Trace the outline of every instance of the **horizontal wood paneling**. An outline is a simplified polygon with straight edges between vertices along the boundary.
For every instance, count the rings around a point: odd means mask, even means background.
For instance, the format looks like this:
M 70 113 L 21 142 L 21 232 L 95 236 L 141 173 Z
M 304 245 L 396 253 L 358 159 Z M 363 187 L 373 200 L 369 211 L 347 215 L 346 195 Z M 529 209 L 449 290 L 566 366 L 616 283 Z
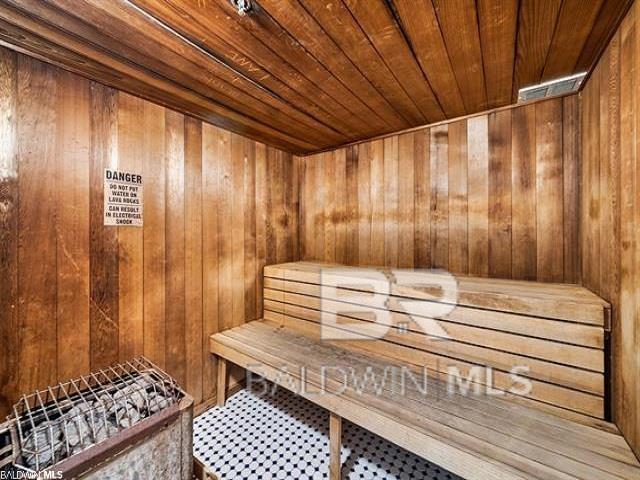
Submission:
M 0 48 L 0 339 L 4 348 L 0 365 L 0 417 L 5 415 L 17 395 L 142 353 L 171 373 L 200 403 L 215 395 L 214 370 L 206 338 L 221 328 L 257 318 L 263 289 L 255 286 L 263 264 L 297 259 L 297 167 L 291 155 L 78 76 L 23 55 Z M 103 173 L 105 166 L 141 172 L 145 183 L 144 228 L 103 226 Z M 261 232 L 270 231 L 270 242 Z
M 301 181 L 300 238 L 302 259 L 335 261 L 335 252 L 349 248 L 357 251 L 359 255 L 350 257 L 349 264 L 444 268 L 456 273 L 496 277 L 573 283 L 579 279 L 577 217 L 562 213 L 575 211 L 577 150 L 575 146 L 578 136 L 576 96 L 570 96 L 512 108 L 348 147 L 349 168 L 340 160 L 345 154 L 345 149 L 300 158 L 305 172 Z M 342 230 L 359 232 L 352 237 L 334 234 Z M 347 185 L 357 183 L 357 194 L 346 192 Z
M 613 419 L 637 455 L 640 455 L 640 247 L 640 166 L 638 159 L 640 112 L 638 89 L 640 82 L 640 1 L 635 3 L 617 31 L 587 83 L 581 96 L 582 154 L 581 168 L 580 215 L 583 281 L 586 286 L 613 304 L 611 340 L 611 378 Z
M 296 2 L 256 0 L 247 15 L 241 16 L 229 1 L 140 0 L 110 3 L 97 0 L 6 0 L 0 4 L 0 42 L 120 89 L 166 105 L 251 138 L 296 153 L 308 153 L 409 128 L 511 104 L 517 99 L 519 88 L 591 69 L 633 0 L 551 0 L 527 2 L 512 0 L 304 0 Z

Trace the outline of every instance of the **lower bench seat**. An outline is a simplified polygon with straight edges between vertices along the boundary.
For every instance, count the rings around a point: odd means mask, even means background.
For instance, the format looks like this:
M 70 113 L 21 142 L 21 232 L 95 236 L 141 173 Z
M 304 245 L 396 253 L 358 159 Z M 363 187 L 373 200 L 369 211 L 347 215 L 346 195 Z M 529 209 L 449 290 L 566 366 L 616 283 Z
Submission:
M 388 374 L 406 371 L 406 365 L 385 356 L 383 351 L 373 355 L 321 341 L 315 328 L 302 331 L 267 320 L 258 320 L 211 336 L 210 351 L 222 360 L 219 372 L 219 395 L 224 396 L 224 375 L 227 360 L 294 392 L 329 410 L 335 416 L 347 419 L 456 474 L 468 479 L 595 479 L 640 479 L 640 464 L 614 425 L 603 422 L 600 428 L 573 421 L 494 396 L 484 395 L 466 395 L 449 391 L 446 382 L 436 376 L 430 379 L 425 393 L 422 384 Z M 363 382 L 364 378 L 376 378 L 377 382 Z

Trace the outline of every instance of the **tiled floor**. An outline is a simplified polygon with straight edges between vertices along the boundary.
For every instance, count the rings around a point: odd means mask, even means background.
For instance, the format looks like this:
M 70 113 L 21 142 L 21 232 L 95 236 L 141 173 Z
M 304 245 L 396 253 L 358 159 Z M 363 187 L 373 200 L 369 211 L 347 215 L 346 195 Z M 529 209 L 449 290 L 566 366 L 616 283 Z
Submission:
M 196 418 L 194 424 L 194 452 L 198 458 L 222 479 L 317 479 L 328 478 L 328 413 L 310 402 L 279 388 L 274 396 L 263 396 L 244 390 L 231 397 L 224 408 L 213 408 Z M 443 470 L 355 425 L 345 422 L 343 428 L 343 447 L 342 452 L 343 478 L 354 479 L 408 479 L 461 480 L 456 476 Z

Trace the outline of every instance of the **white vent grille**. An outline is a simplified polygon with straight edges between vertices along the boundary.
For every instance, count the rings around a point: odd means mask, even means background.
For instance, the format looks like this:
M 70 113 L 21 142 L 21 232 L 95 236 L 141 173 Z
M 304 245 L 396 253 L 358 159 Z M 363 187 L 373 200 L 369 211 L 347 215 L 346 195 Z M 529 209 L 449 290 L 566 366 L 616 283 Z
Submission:
M 578 74 L 573 75 L 552 80 L 536 85 L 525 87 L 519 90 L 518 102 L 522 102 L 542 98 L 556 96 L 572 92 L 577 91 L 586 75 L 586 71 Z

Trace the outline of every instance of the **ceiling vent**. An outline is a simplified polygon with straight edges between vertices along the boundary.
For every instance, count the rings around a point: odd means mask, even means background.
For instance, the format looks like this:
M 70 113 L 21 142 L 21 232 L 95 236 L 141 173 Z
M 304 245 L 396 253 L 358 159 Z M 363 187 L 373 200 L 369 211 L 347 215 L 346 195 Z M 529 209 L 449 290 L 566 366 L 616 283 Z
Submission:
M 581 73 L 552 80 L 536 85 L 525 87 L 519 90 L 518 102 L 523 102 L 547 97 L 551 97 L 561 95 L 575 91 L 577 91 L 586 75 L 586 71 Z

